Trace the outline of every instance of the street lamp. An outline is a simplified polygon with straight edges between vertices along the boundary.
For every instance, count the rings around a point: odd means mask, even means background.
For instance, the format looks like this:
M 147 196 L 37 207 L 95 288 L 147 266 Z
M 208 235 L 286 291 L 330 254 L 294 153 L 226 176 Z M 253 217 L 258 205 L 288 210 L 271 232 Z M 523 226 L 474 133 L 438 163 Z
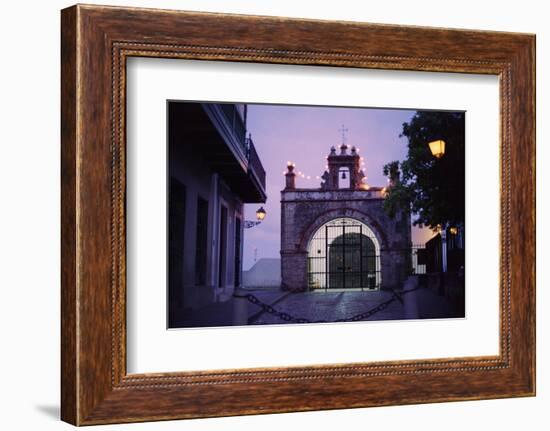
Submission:
M 244 228 L 251 228 L 260 224 L 264 219 L 266 215 L 266 210 L 262 207 L 261 207 L 256 211 L 256 215 L 257 221 L 245 220 L 244 223 Z
M 443 273 L 447 272 L 447 233 L 446 226 L 437 225 L 437 229 L 439 233 L 441 240 L 441 267 Z M 445 152 L 445 141 L 440 139 L 429 142 L 428 145 L 433 156 L 437 159 L 442 158 Z M 454 236 L 454 234 L 451 227 L 451 232 Z
M 428 144 L 431 152 L 434 157 L 438 159 L 439 159 L 444 155 L 445 151 L 445 141 L 441 140 L 436 140 L 434 141 L 433 141 Z

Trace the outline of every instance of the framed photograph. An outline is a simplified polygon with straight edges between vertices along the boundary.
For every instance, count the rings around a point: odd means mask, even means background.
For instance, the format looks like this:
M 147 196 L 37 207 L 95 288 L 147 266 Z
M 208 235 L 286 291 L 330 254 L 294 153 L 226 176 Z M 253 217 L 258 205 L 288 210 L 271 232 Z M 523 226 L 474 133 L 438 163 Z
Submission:
M 62 10 L 62 155 L 62 420 L 83 425 L 526 396 L 535 395 L 535 36 L 521 34 L 81 5 Z

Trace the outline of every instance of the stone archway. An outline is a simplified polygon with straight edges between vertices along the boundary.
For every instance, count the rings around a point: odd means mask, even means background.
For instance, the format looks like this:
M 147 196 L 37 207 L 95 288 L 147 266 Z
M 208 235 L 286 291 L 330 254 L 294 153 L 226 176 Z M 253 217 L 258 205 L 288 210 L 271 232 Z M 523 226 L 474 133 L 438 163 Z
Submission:
M 377 201 L 372 215 L 349 206 L 321 210 L 326 207 L 326 202 L 314 203 L 309 198 L 306 208 L 299 208 L 298 204 L 291 202 L 286 203 L 283 211 L 281 237 L 281 264 L 282 286 L 283 290 L 294 291 L 304 291 L 317 288 L 324 285 L 319 281 L 311 280 L 310 262 L 308 248 L 311 240 L 320 227 L 333 220 L 340 218 L 351 218 L 367 226 L 370 230 L 379 247 L 376 254 L 380 256 L 379 263 L 376 267 L 378 278 L 373 285 L 377 288 L 384 289 L 392 288 L 399 283 L 399 267 L 400 263 L 392 253 L 388 240 L 387 233 L 380 223 L 387 222 L 387 216 L 379 209 Z M 314 211 L 318 206 L 321 211 Z M 318 272 L 326 272 L 324 269 Z
M 388 240 L 383 230 L 376 221 L 364 212 L 349 208 L 339 208 L 319 213 L 303 232 L 297 245 L 297 251 L 307 253 L 307 247 L 316 231 L 322 226 L 332 220 L 340 218 L 352 218 L 368 226 L 374 236 L 378 241 L 381 251 L 388 248 Z
M 348 217 L 337 217 L 326 222 L 317 228 L 309 240 L 307 248 L 308 289 L 350 289 L 373 290 L 379 289 L 381 284 L 381 255 L 380 242 L 371 228 L 366 224 L 354 218 Z

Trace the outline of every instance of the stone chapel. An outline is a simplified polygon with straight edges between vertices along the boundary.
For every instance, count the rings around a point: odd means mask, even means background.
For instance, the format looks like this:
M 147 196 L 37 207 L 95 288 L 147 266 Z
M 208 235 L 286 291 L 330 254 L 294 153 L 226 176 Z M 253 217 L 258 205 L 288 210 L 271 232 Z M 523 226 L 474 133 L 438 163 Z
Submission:
M 411 224 L 409 211 L 400 211 L 392 219 L 383 208 L 387 188 L 370 186 L 365 181 L 365 173 L 361 168 L 361 158 L 355 146 L 349 147 L 343 142 L 339 147 L 339 153 L 333 146 L 327 158 L 327 169 L 321 177 L 320 188 L 296 188 L 296 174 L 294 165 L 289 163 L 285 174 L 286 186 L 281 192 L 281 266 L 282 288 L 291 291 L 326 290 L 367 290 L 390 289 L 400 287 L 411 271 Z M 399 178 L 392 178 L 389 186 Z

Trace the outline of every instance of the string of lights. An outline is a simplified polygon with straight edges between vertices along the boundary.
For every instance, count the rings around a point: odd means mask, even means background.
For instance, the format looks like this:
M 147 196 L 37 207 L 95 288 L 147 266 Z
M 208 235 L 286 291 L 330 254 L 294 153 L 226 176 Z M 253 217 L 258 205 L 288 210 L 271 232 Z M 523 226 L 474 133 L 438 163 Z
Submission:
M 309 175 L 299 170 L 294 172 L 297 177 L 308 180 L 321 180 L 321 176 L 319 175 Z M 295 167 L 297 165 L 289 160 L 286 165 Z M 287 171 L 283 171 L 282 174 L 285 175 L 289 172 Z M 325 166 L 325 169 L 328 169 L 328 166 Z
M 322 179 L 320 175 L 311 175 L 307 173 L 300 170 L 298 170 L 294 172 L 296 176 L 296 177 L 307 180 L 314 180 L 319 181 Z M 361 170 L 364 170 L 365 166 L 364 157 L 360 157 Z M 291 161 L 287 161 L 287 166 L 291 166 L 296 167 L 295 163 Z M 325 164 L 325 171 L 329 169 L 328 163 L 326 166 Z M 283 171 L 282 174 L 285 175 L 289 172 L 287 171 Z M 365 181 L 369 180 L 368 179 L 365 175 L 364 181 Z M 356 151 L 359 152 L 359 150 L 357 147 Z M 328 159 L 328 155 L 324 158 Z

